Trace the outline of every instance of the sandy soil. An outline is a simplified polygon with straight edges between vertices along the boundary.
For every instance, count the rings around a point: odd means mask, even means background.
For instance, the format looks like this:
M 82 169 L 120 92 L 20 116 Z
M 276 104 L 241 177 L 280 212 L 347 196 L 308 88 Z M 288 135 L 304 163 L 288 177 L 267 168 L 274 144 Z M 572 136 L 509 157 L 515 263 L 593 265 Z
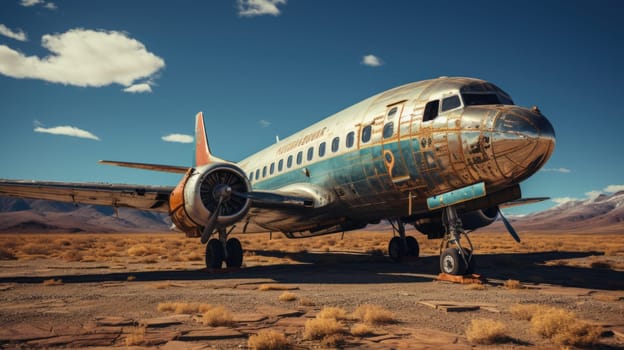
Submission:
M 488 279 L 483 287 L 438 281 L 438 256 L 430 254 L 401 263 L 395 263 L 382 256 L 358 251 L 318 250 L 309 249 L 298 252 L 267 251 L 255 250 L 247 253 L 245 268 L 221 272 L 207 271 L 199 260 L 170 262 L 162 257 L 155 262 L 122 256 L 107 262 L 74 262 L 40 257 L 0 261 L 0 348 L 37 348 L 126 347 L 126 339 L 137 333 L 137 347 L 172 349 L 248 348 L 248 337 L 268 328 L 285 334 L 289 343 L 298 349 L 334 346 L 345 348 L 467 349 L 474 348 L 561 348 L 557 341 L 537 335 L 528 321 L 514 318 L 510 312 L 512 305 L 533 303 L 572 311 L 581 319 L 602 327 L 602 336 L 595 348 L 624 349 L 624 271 L 619 268 L 624 257 L 615 251 L 611 265 L 589 263 L 604 253 L 587 249 L 580 251 L 550 250 L 519 253 L 487 253 L 478 256 L 478 272 Z M 327 306 L 339 306 L 349 314 L 362 304 L 377 304 L 395 315 L 396 323 L 369 326 L 373 332 L 364 336 L 352 336 L 349 330 L 360 321 L 349 318 L 341 321 L 344 328 L 340 336 L 329 340 L 311 340 L 304 336 L 306 322 Z M 210 327 L 198 322 L 202 316 L 194 313 L 178 315 L 158 311 L 158 303 L 170 302 L 203 303 L 224 307 L 233 314 L 233 322 L 225 327 Z M 491 346 L 468 342 L 466 331 L 472 320 L 481 318 L 499 321 L 506 327 L 505 338 Z M 285 289 L 295 295 L 295 301 L 279 301 Z M 505 288 L 504 281 L 519 280 L 520 288 Z M 276 285 L 278 290 L 261 291 L 262 285 Z

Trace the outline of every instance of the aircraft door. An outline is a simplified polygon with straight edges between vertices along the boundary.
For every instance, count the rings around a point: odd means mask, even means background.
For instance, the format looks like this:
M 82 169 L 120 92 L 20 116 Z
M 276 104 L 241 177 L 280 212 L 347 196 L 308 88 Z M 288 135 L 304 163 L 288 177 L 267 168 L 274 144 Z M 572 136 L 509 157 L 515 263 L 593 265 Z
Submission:
M 410 177 L 406 162 L 402 157 L 401 146 L 401 127 L 402 123 L 409 125 L 410 119 L 409 115 L 402 116 L 405 103 L 403 101 L 399 103 L 389 105 L 386 110 L 384 122 L 380 137 L 381 143 L 381 151 L 383 160 L 389 176 L 394 186 L 399 189 L 408 186 L 408 181 Z

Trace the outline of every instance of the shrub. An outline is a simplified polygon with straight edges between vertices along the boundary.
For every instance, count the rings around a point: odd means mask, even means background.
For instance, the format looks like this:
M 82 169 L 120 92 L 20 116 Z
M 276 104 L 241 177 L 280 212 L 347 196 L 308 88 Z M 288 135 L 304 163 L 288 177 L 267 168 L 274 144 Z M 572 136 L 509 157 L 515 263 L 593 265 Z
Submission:
M 285 336 L 281 333 L 275 331 L 269 330 L 264 330 L 255 335 L 253 335 L 249 338 L 248 343 L 249 348 L 256 350 L 278 350 L 289 349 L 290 345 Z
M 517 280 L 512 280 L 510 279 L 504 282 L 504 287 L 507 289 L 522 289 L 523 287 L 521 283 Z
M 339 307 L 324 307 L 316 316 L 316 318 L 321 319 L 331 319 L 340 320 L 345 319 L 347 318 L 346 311 L 343 309 Z
M 305 322 L 304 338 L 314 340 L 323 338 L 331 335 L 343 333 L 343 328 L 342 324 L 333 318 L 317 318 L 308 320 Z
M 530 321 L 534 315 L 540 311 L 540 309 L 548 308 L 550 307 L 541 306 L 537 304 L 517 304 L 510 307 L 510 312 L 513 318 L 520 320 L 525 320 Z
M 158 303 L 158 311 L 163 312 L 172 312 L 178 314 L 191 314 L 199 312 L 203 313 L 213 308 L 210 304 L 198 303 L 169 302 Z
M 507 331 L 506 327 L 502 322 L 489 319 L 474 319 L 466 331 L 467 338 L 470 342 L 478 344 L 494 344 L 504 342 L 508 340 Z
M 394 314 L 390 311 L 383 308 L 377 305 L 366 304 L 357 307 L 353 313 L 353 317 L 362 321 L 367 324 L 374 325 L 395 323 L 396 321 Z
M 354 336 L 361 337 L 367 336 L 373 334 L 373 331 L 368 325 L 364 324 L 355 324 L 351 329 L 350 333 Z
M 202 322 L 204 324 L 212 327 L 225 326 L 229 326 L 233 324 L 233 317 L 230 311 L 221 306 L 212 308 L 203 313 Z
M 297 295 L 291 292 L 285 292 L 281 294 L 278 299 L 281 301 L 293 301 L 297 300 Z

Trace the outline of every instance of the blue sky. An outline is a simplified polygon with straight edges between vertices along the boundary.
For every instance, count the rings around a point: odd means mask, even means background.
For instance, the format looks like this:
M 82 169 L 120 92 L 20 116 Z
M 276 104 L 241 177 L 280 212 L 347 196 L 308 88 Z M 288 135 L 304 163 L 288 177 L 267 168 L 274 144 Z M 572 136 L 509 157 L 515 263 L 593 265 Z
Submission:
M 0 9 L 0 178 L 174 185 L 179 176 L 99 165 L 96 160 L 105 159 L 184 165 L 192 163 L 193 143 L 167 142 L 162 138 L 171 134 L 192 135 L 195 112 L 204 111 L 212 150 L 220 157 L 236 161 L 304 127 L 376 93 L 402 84 L 441 76 L 468 76 L 492 81 L 508 92 L 520 106 L 537 105 L 556 127 L 557 147 L 546 167 L 523 184 L 524 196 L 550 196 L 559 202 L 574 198 L 585 198 L 600 191 L 624 189 L 623 89 L 624 29 L 620 19 L 624 9 L 623 1 L 371 1 L 277 0 L 233 1 L 113 1 L 3 0 Z M 539 210 L 557 203 L 551 201 L 515 212 Z

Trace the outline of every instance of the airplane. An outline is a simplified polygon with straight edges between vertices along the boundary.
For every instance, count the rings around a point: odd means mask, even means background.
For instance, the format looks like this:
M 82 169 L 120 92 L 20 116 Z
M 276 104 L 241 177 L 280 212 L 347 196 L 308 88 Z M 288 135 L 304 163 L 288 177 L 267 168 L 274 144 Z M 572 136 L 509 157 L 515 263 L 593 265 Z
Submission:
M 102 160 L 102 164 L 184 174 L 177 186 L 148 186 L 117 184 L 0 180 L 0 195 L 142 209 L 168 213 L 176 227 L 190 237 L 199 238 L 206 247 L 205 261 L 208 268 L 241 267 L 243 262 L 243 249 L 239 240 L 231 235 L 265 232 L 280 232 L 289 238 L 302 238 L 356 230 L 385 219 L 391 223 L 394 232 L 388 247 L 389 256 L 398 262 L 406 257 L 420 255 L 417 239 L 405 234 L 405 224 L 412 225 L 429 239 L 442 239 L 440 247 L 440 268 L 443 273 L 461 275 L 474 272 L 476 264 L 468 232 L 493 223 L 499 215 L 513 239 L 520 243 L 519 236 L 500 211 L 501 207 L 537 202 L 547 198 L 522 198 L 519 183 L 538 171 L 549 159 L 555 147 L 555 133 L 551 124 L 537 107 L 527 108 L 516 106 L 508 94 L 492 83 L 474 78 L 441 77 L 399 86 L 370 97 L 316 123 L 236 163 L 217 158 L 210 149 L 202 111 L 196 115 L 195 140 L 195 165 L 191 167 Z

